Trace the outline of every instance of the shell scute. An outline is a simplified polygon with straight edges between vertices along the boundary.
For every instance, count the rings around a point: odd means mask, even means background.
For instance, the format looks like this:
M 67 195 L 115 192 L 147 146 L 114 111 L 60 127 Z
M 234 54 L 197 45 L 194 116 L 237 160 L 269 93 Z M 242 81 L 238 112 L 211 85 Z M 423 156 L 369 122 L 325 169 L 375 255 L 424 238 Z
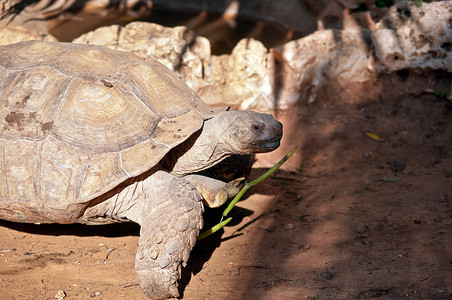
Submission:
M 32 41 L 34 42 L 26 42 L 2 46 L 0 50 L 0 65 L 10 70 L 23 70 L 35 67 L 38 65 L 47 66 L 53 65 L 55 58 L 59 57 L 65 52 L 65 48 L 60 46 L 55 46 L 55 43 L 38 42 Z
M 69 78 L 62 76 L 56 76 L 55 71 L 47 67 L 39 67 L 28 72 L 20 71 L 9 72 L 2 80 L 6 83 L 0 92 L 0 125 L 2 129 L 0 136 L 11 139 L 18 138 L 24 138 L 40 140 L 46 137 L 53 126 L 53 120 L 65 91 L 64 87 L 69 82 Z
M 53 137 L 50 137 L 43 142 L 42 151 L 40 159 L 40 173 L 43 175 L 35 179 L 40 183 L 42 188 L 41 195 L 47 206 L 58 209 L 65 209 L 68 203 L 67 199 L 74 199 L 79 198 L 78 194 L 83 182 L 87 168 L 91 158 L 90 154 L 82 151 L 78 148 L 63 142 Z
M 40 156 L 40 143 L 34 141 L 24 140 L 13 140 L 5 144 L 5 154 L 6 159 L 5 164 L 7 182 L 9 197 L 15 202 L 25 201 L 30 202 L 41 199 L 40 182 L 39 178 L 40 176 L 40 164 L 39 160 Z
M 186 113 L 175 117 L 169 118 L 162 118 L 158 124 L 152 136 L 153 140 L 157 143 L 166 145 L 168 148 L 172 148 L 178 145 L 180 140 L 184 140 L 188 138 L 191 134 L 199 129 L 199 124 L 202 124 L 203 118 L 197 111 L 192 110 Z
M 124 70 L 125 76 L 123 77 L 134 93 L 139 98 L 153 111 L 161 117 L 173 117 L 184 114 L 193 109 L 195 109 L 202 114 L 206 118 L 210 117 L 213 113 L 212 109 L 199 98 L 177 75 L 155 60 L 147 59 L 147 61 L 129 65 Z
M 119 155 L 117 152 L 107 152 L 105 153 L 98 153 L 94 154 L 89 163 L 82 186 L 79 197 L 76 197 L 82 200 L 85 199 L 96 197 L 113 188 L 117 185 L 117 183 L 128 177 L 121 168 L 120 164 Z
M 70 44 L 70 47 L 66 47 L 63 43 L 58 44 L 66 50 L 56 57 L 55 67 L 62 72 L 78 78 L 89 78 L 101 80 L 104 77 L 119 78 L 121 69 L 122 66 L 135 60 L 139 61 L 138 57 L 121 52 L 99 47 L 86 47 L 86 45 L 78 44 Z
M 164 156 L 170 149 L 165 145 L 156 143 L 151 138 L 140 143 L 138 143 L 129 148 L 125 149 L 120 152 L 120 159 L 121 167 L 130 177 L 137 176 L 147 170 L 143 166 L 143 161 L 146 161 L 148 165 L 155 166 L 160 160 L 160 158 Z
M 52 134 L 70 144 L 86 149 L 90 149 L 95 152 L 118 151 L 131 146 L 150 137 L 159 120 L 159 116 L 151 111 L 138 99 L 127 91 L 127 87 L 120 83 L 115 84 L 116 88 L 108 88 L 100 81 L 93 82 L 82 80 L 74 80 L 68 89 L 62 109 L 56 119 Z

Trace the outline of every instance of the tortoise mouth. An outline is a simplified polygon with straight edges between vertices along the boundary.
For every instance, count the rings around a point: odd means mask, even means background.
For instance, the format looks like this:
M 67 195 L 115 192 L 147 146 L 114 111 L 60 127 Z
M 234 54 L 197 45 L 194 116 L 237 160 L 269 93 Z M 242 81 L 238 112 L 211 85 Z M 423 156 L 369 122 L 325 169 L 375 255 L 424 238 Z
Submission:
M 258 153 L 259 152 L 269 152 L 274 150 L 278 148 L 281 144 L 281 139 L 282 135 L 278 134 L 273 137 L 273 138 L 266 140 L 256 142 L 252 144 L 254 152 Z
M 267 132 L 270 133 L 265 135 L 269 138 L 265 138 L 258 140 L 254 141 L 254 143 L 252 143 L 253 148 L 253 152 L 257 153 L 262 152 L 269 152 L 274 150 L 278 148 L 280 145 L 282 137 L 282 127 L 278 121 L 278 123 L 276 123 L 280 126 L 276 126 Z
M 267 141 L 253 144 L 254 153 L 255 152 L 268 152 L 272 151 L 276 149 L 280 146 L 280 141 L 279 139 L 275 141 Z

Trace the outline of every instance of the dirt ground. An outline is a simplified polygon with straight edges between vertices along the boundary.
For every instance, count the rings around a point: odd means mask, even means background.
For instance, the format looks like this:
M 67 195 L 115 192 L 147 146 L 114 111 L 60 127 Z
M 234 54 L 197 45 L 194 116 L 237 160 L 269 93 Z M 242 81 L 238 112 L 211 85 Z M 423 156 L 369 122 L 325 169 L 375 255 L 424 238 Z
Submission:
M 399 299 L 404 298 L 439 299 L 452 297 L 452 158 L 452 103 L 431 93 L 416 97 L 406 96 L 381 97 L 365 103 L 330 100 L 301 105 L 296 111 L 276 114 L 286 125 L 282 148 L 270 155 L 258 156 L 251 177 L 256 178 L 294 146 L 299 145 L 298 152 L 272 177 L 251 189 L 231 213 L 233 220 L 223 231 L 198 243 L 191 255 L 189 265 L 184 269 L 180 285 L 183 299 Z M 41 225 L 17 224 L 1 221 L 0 226 L 0 299 L 55 299 L 55 295 L 71 299 L 146 299 L 138 287 L 134 264 L 139 228 L 134 223 L 92 227 L 80 225 Z M 222 209 L 206 211 L 206 224 L 217 222 Z M 366 132 L 379 135 L 380 141 L 373 140 Z

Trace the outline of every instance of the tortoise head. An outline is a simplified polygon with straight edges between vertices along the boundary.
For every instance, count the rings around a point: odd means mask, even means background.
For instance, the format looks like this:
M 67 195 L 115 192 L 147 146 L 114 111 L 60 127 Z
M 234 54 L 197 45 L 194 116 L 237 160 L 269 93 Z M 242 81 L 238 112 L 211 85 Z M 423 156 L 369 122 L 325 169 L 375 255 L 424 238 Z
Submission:
M 272 115 L 268 114 L 259 113 L 251 111 L 225 111 L 218 115 L 217 127 L 221 144 L 233 154 L 246 154 L 266 152 L 272 151 L 279 147 L 282 136 L 282 124 L 274 119 Z
M 274 150 L 279 147 L 282 136 L 282 124 L 274 119 L 272 115 L 248 111 L 223 111 L 212 118 L 205 121 L 203 129 L 191 139 L 191 143 L 183 143 L 180 148 L 181 152 L 175 151 L 178 155 L 168 156 L 165 163 L 174 175 L 185 175 L 201 171 L 207 169 L 231 155 L 239 154 L 244 155 L 255 153 L 269 152 Z

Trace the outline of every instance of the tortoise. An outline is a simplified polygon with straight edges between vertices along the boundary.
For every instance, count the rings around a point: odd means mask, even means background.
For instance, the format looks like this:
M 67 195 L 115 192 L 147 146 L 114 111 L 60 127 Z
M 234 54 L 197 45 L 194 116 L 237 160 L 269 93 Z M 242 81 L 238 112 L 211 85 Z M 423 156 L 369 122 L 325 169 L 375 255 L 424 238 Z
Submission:
M 135 267 L 141 289 L 150 298 L 161 299 L 178 296 L 177 282 L 180 277 L 181 265 L 185 266 L 203 223 L 204 205 L 216 207 L 238 192 L 230 184 L 204 176 L 192 174 L 206 169 L 233 155 L 247 155 L 253 152 L 269 152 L 279 147 L 283 126 L 269 114 L 246 111 L 214 110 L 200 99 L 179 77 L 155 60 L 140 58 L 132 54 L 97 46 L 57 42 L 27 41 L 0 47 L 0 120 L 2 128 L 0 135 L 0 219 L 16 222 L 37 223 L 71 223 L 100 224 L 116 222 L 137 222 L 141 227 L 135 263 Z

